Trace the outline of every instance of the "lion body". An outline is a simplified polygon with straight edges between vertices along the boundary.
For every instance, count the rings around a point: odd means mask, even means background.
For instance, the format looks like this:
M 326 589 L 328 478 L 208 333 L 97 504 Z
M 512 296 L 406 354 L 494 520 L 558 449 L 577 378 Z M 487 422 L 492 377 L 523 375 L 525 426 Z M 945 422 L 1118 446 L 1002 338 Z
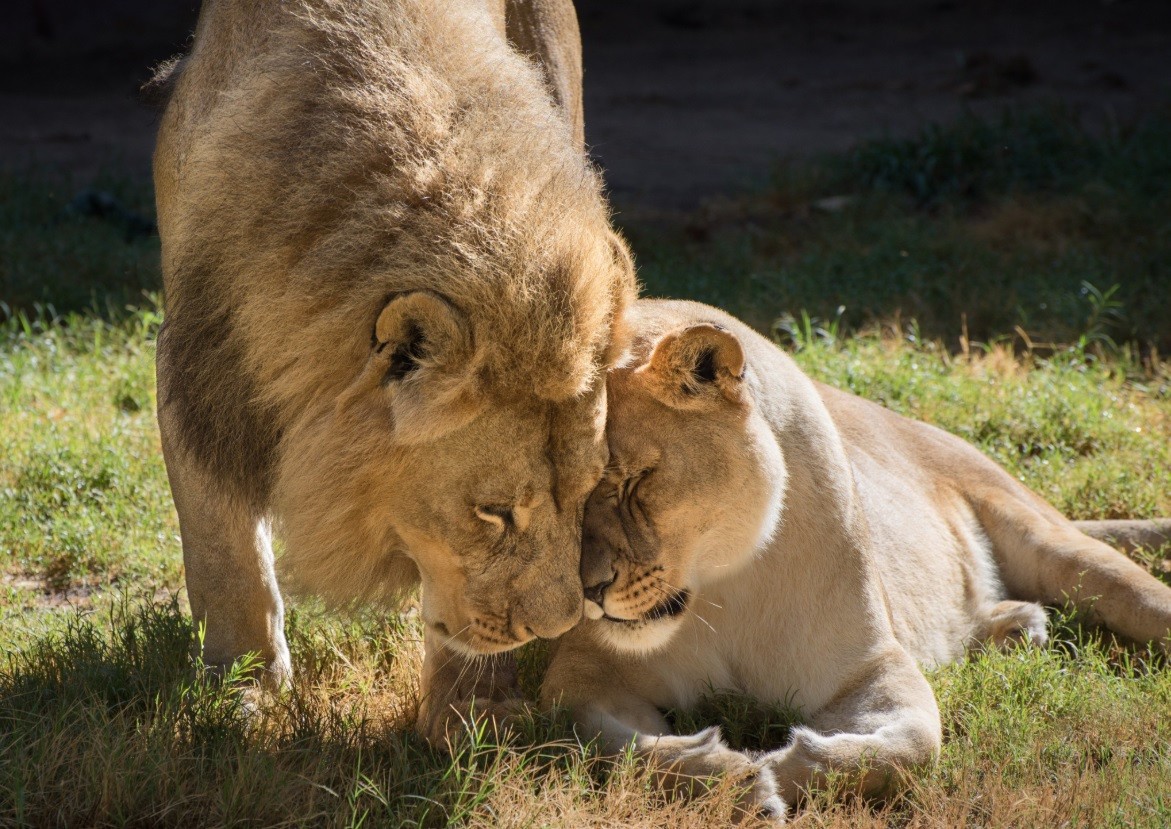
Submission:
M 167 317 L 158 346 L 159 420 L 181 527 L 192 613 L 207 624 L 205 659 L 220 663 L 257 650 L 278 681 L 289 673 L 268 527 L 284 535 L 288 583 L 337 603 L 395 597 L 422 579 L 429 640 L 471 653 L 499 652 L 530 636 L 556 634 L 580 615 L 575 520 L 561 515 L 592 486 L 598 469 L 604 373 L 621 312 L 635 290 L 628 254 L 609 228 L 608 208 L 581 146 L 580 45 L 571 6 L 563 0 L 530 3 L 306 0 L 252 3 L 208 0 L 201 13 L 191 53 L 175 66 L 154 159 Z M 479 508 L 532 510 L 524 531 L 503 541 Z M 525 39 L 532 62 L 505 37 L 514 29 Z
M 636 346 L 629 363 L 611 375 L 608 423 L 612 470 L 587 504 L 583 576 L 598 616 L 562 637 L 542 691 L 546 701 L 560 700 L 614 749 L 631 742 L 662 765 L 689 775 L 723 772 L 749 776 L 749 801 L 776 814 L 828 771 L 859 772 L 865 789 L 880 789 L 897 770 L 925 762 L 939 749 L 939 710 L 919 667 L 943 664 L 986 642 L 1046 641 L 1044 603 L 1072 601 L 1121 634 L 1137 641 L 1171 642 L 1171 590 L 1111 548 L 1089 537 L 981 453 L 954 436 L 808 379 L 782 351 L 725 313 L 695 303 L 642 302 L 635 307 Z M 727 689 L 798 707 L 806 719 L 789 745 L 758 759 L 729 750 L 711 733 L 674 737 L 658 710 L 689 707 L 711 689 Z

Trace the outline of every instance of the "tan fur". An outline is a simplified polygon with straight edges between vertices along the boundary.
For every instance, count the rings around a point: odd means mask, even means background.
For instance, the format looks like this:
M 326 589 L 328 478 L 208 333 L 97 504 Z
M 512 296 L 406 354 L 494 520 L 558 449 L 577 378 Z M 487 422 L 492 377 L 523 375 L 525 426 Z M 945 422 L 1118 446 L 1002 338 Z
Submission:
M 623 340 L 618 321 L 635 288 L 629 255 L 611 228 L 597 176 L 581 151 L 580 44 L 569 0 L 446 2 L 434 0 L 207 0 L 190 55 L 170 70 L 172 92 L 160 130 L 154 167 L 168 317 L 159 341 L 160 426 L 179 513 L 193 613 L 207 625 L 206 659 L 226 662 L 248 650 L 260 651 L 277 681 L 289 673 L 268 534 L 254 531 L 273 517 L 287 549 L 282 568 L 289 585 L 340 603 L 394 598 L 421 580 L 429 640 L 450 656 L 502 652 L 533 637 L 557 635 L 579 618 L 578 513 L 603 464 L 604 370 Z M 533 63 L 504 36 L 528 19 L 525 51 L 545 63 Z M 524 527 L 500 517 L 515 506 L 525 511 Z
M 976 645 L 1046 640 L 1044 603 L 1071 601 L 1126 637 L 1171 649 L 1171 590 L 1113 549 L 1084 535 L 1050 506 L 962 440 L 806 378 L 784 353 L 727 314 L 695 303 L 642 301 L 632 314 L 637 340 L 628 361 L 610 374 L 607 430 L 612 462 L 586 506 L 582 568 L 591 619 L 562 638 L 547 675 L 542 698 L 569 706 L 578 722 L 616 752 L 629 744 L 670 774 L 666 779 L 723 772 L 747 781 L 746 805 L 780 818 L 802 789 L 837 771 L 854 775 L 862 791 L 879 791 L 904 769 L 929 761 L 940 745 L 941 725 L 934 697 L 919 668 L 954 660 Z M 788 746 L 754 758 L 727 748 L 714 731 L 672 736 L 658 709 L 686 707 L 712 687 L 797 705 L 807 719 Z

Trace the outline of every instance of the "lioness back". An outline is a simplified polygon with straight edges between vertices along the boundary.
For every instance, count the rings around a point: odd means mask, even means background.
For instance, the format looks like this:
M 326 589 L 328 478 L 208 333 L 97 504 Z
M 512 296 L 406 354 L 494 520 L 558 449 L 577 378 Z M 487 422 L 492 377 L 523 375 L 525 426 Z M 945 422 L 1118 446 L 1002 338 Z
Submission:
M 1139 566 L 1102 543 L 1083 534 L 1067 518 L 967 442 L 933 426 L 900 415 L 872 402 L 818 383 L 819 393 L 841 432 L 870 521 L 898 635 L 922 663 L 932 665 L 951 660 L 976 643 L 1022 631 L 996 628 L 1011 621 L 1002 615 L 1012 610 L 1028 629 L 1027 638 L 1045 639 L 1043 614 L 1009 606 L 1008 599 L 1057 604 L 1072 602 L 1129 639 L 1142 642 L 1163 640 L 1171 613 L 1171 592 Z

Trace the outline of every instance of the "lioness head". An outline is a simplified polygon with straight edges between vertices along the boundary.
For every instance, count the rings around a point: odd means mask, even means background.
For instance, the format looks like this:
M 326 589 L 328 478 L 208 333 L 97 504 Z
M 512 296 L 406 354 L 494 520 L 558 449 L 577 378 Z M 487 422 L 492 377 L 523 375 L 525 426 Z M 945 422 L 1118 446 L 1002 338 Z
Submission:
M 666 644 L 688 613 L 703 614 L 700 588 L 737 570 L 769 538 L 779 519 L 785 468 L 775 438 L 757 410 L 744 350 L 736 336 L 717 324 L 701 322 L 649 338 L 631 364 L 610 372 L 607 423 L 610 461 L 603 479 L 589 497 L 584 518 L 582 572 L 588 604 L 586 611 L 608 642 L 622 650 L 647 650 Z

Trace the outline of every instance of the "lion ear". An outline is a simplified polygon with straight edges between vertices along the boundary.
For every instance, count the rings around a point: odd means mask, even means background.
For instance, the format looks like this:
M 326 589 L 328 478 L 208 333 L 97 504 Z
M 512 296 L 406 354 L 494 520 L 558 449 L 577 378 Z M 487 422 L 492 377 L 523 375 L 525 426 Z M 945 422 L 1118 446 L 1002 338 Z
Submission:
M 435 439 L 467 423 L 483 409 L 483 398 L 475 381 L 474 350 L 470 328 L 461 312 L 442 298 L 430 292 L 419 291 L 396 296 L 388 301 L 377 317 L 372 336 L 372 351 L 368 372 L 374 375 L 390 400 L 396 438 L 402 443 L 416 443 Z
M 653 384 L 658 397 L 664 402 L 677 408 L 693 408 L 721 399 L 738 404 L 744 401 L 744 382 L 745 356 L 739 340 L 728 330 L 715 324 L 701 323 L 664 335 L 655 345 L 649 361 L 637 371 Z

